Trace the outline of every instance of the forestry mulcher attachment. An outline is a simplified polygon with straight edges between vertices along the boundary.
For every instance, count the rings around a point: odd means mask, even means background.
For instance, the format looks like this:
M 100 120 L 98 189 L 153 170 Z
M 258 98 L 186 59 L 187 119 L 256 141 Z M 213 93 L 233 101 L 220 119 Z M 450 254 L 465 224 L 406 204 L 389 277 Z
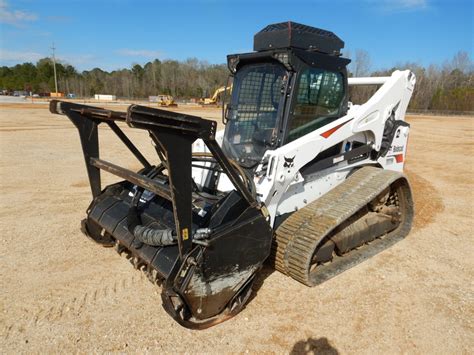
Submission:
M 78 129 L 93 197 L 81 230 L 100 245 L 113 247 L 127 254 L 136 266 L 162 287 L 162 300 L 165 310 L 184 327 L 203 329 L 226 320 L 242 310 L 252 291 L 252 284 L 265 259 L 281 272 L 308 286 L 314 286 L 386 248 L 408 235 L 413 217 L 413 202 L 409 184 L 403 172 L 409 129 L 404 117 L 415 83 L 415 76 L 409 71 L 396 71 L 389 77 L 348 78 L 346 67 L 350 61 L 339 56 L 344 42 L 331 32 L 290 22 L 268 25 L 254 37 L 254 52 L 228 56 L 228 66 L 234 83 L 230 102 L 223 111 L 225 130 L 217 132 L 217 122 L 185 114 L 136 105 L 131 105 L 125 113 L 67 102 L 51 101 L 50 112 L 66 115 Z M 144 166 L 135 172 L 99 159 L 98 124 L 107 125 Z M 153 162 L 146 159 L 127 137 L 119 126 L 148 131 L 159 159 Z M 348 89 L 349 85 L 380 85 L 378 91 L 363 105 L 354 105 L 349 102 Z M 101 189 L 101 169 L 125 180 Z

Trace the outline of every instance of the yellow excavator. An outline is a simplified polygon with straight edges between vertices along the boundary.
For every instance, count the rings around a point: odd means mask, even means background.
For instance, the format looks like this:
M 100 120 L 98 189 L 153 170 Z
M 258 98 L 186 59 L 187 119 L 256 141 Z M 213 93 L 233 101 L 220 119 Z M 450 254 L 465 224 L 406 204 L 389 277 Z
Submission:
M 217 88 L 211 98 L 204 98 L 200 100 L 200 103 L 204 105 L 215 105 L 219 106 L 221 99 L 221 95 L 225 92 L 229 94 L 231 93 L 232 89 L 232 85 L 228 86 L 224 86 Z

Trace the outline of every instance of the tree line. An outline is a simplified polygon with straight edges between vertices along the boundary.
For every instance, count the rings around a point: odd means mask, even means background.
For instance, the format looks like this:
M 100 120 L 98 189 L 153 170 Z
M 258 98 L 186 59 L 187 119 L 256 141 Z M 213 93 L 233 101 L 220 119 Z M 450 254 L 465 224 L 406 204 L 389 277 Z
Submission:
M 388 70 L 371 71 L 370 57 L 366 51 L 358 50 L 355 54 L 353 61 L 349 66 L 349 70 L 355 77 L 364 76 L 388 76 L 397 69 L 401 70 L 408 69 L 412 71 L 416 77 L 416 83 L 414 92 L 410 101 L 409 110 L 432 111 L 445 111 L 474 112 L 474 66 L 472 61 L 467 52 L 461 51 L 454 55 L 452 59 L 440 65 L 432 64 L 426 67 L 416 63 L 411 62 L 401 63 Z M 358 86 L 350 88 L 349 96 L 351 101 L 355 103 L 362 103 L 368 100 L 376 91 L 378 87 L 370 86 Z
M 78 97 L 90 97 L 96 94 L 112 94 L 120 98 L 139 99 L 160 94 L 168 94 L 180 99 L 210 97 L 215 89 L 225 84 L 229 73 L 226 64 L 212 64 L 193 58 L 182 61 L 156 59 L 143 65 L 135 64 L 128 69 L 122 69 L 108 72 L 99 68 L 78 72 L 73 66 L 66 63 L 57 63 L 58 91 L 66 93 L 73 93 Z M 347 51 L 344 56 L 352 59 L 349 69 L 349 76 L 387 76 L 397 69 L 409 69 L 415 73 L 417 82 L 409 108 L 413 110 L 469 111 L 474 111 L 474 65 L 467 52 L 459 52 L 450 60 L 441 65 L 422 66 L 416 63 L 401 63 L 390 69 L 373 71 L 368 53 L 362 50 L 357 50 L 352 57 Z M 44 58 L 35 63 L 24 63 L 9 67 L 0 67 L 0 89 L 9 90 L 23 90 L 35 93 L 45 93 L 54 92 L 54 78 L 53 65 L 50 58 Z M 351 102 L 363 104 L 378 88 L 369 86 L 351 88 L 349 94 Z
M 143 65 L 137 64 L 132 65 L 130 69 L 121 69 L 110 72 L 105 71 L 99 68 L 79 72 L 72 66 L 66 63 L 56 63 L 56 67 L 59 92 L 68 93 L 73 93 L 78 97 L 90 97 L 96 94 L 110 94 L 122 98 L 139 99 L 160 94 L 167 94 L 179 98 L 199 98 L 211 95 L 216 88 L 221 86 L 225 83 L 228 73 L 227 66 L 223 64 L 215 65 L 193 58 L 184 61 L 168 60 L 161 61 L 156 59 Z M 51 58 L 43 58 L 35 64 L 29 63 L 18 64 L 12 67 L 0 66 L 0 89 L 31 91 L 35 93 L 45 93 L 54 92 L 55 88 L 53 64 Z

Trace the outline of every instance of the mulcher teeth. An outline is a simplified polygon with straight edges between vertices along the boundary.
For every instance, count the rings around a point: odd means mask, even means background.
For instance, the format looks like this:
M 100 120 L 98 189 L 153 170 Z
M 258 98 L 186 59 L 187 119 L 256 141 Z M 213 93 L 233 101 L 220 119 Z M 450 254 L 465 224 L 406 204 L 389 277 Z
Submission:
M 158 271 L 151 266 L 147 264 L 141 259 L 135 256 L 124 246 L 117 242 L 115 246 L 115 249 L 120 256 L 125 256 L 126 259 L 133 265 L 135 269 L 144 273 L 147 278 L 152 284 L 156 285 L 161 286 L 161 280 Z

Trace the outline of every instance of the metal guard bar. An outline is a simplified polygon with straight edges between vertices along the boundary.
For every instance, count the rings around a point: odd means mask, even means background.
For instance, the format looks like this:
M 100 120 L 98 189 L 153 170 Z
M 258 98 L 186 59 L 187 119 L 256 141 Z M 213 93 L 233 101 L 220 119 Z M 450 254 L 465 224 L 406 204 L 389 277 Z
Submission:
M 156 194 L 165 199 L 172 201 L 170 189 L 167 187 L 145 176 L 138 174 L 134 172 L 111 163 L 97 158 L 90 158 L 90 164 L 100 169 L 108 172 L 126 180 L 132 183 Z
M 216 161 L 234 185 L 237 190 L 250 206 L 257 206 L 257 202 L 237 170 L 223 152 L 215 139 L 217 122 L 194 116 L 159 109 L 136 105 L 131 105 L 125 113 L 89 106 L 55 100 L 51 100 L 49 109 L 53 113 L 66 115 L 78 129 L 92 193 L 94 198 L 100 195 L 101 191 L 100 173 L 101 169 L 127 180 L 172 202 L 176 229 L 178 236 L 178 244 L 181 260 L 192 247 L 192 179 L 191 173 L 192 159 L 192 143 L 199 138 L 203 140 L 210 150 Z M 115 121 L 125 122 L 131 127 L 147 130 L 155 143 L 158 156 L 166 161 L 169 185 L 163 185 L 147 177 L 100 159 L 99 154 L 98 125 L 103 122 L 107 123 L 112 130 L 143 165 L 148 169 L 151 165 L 116 124 Z

